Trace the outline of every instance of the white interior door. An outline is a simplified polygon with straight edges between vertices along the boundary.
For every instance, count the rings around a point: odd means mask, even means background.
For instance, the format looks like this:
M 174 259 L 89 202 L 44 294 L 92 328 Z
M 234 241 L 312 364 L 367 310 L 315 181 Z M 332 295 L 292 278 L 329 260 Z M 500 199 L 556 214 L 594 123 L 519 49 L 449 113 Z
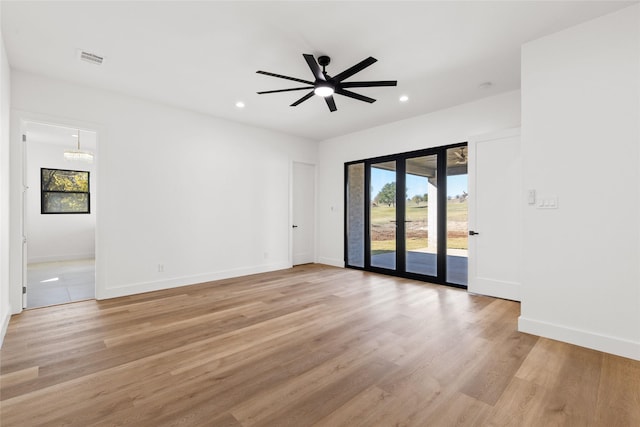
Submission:
M 521 239 L 521 176 L 520 133 L 518 128 L 472 139 L 469 143 L 469 277 L 468 288 L 469 292 L 520 301 Z
M 294 162 L 293 167 L 293 187 L 292 238 L 293 243 L 292 256 L 293 265 L 305 264 L 314 262 L 315 258 L 314 250 L 315 244 L 315 165 Z

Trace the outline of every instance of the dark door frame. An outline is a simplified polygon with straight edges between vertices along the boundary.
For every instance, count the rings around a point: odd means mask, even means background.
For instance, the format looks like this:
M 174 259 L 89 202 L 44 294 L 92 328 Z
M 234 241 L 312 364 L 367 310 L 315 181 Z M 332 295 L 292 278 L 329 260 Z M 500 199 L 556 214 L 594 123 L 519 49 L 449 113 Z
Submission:
M 441 284 L 466 289 L 465 285 L 451 283 L 446 281 L 447 271 L 447 149 L 467 146 L 467 142 L 459 143 L 419 150 L 347 162 L 344 165 L 344 257 L 345 267 L 350 268 Z M 406 232 L 404 215 L 406 207 L 406 200 L 405 196 L 396 198 L 396 269 L 390 269 L 371 266 L 370 218 L 371 196 L 370 192 L 371 174 L 371 164 L 393 161 L 396 161 L 396 189 L 406 189 L 406 160 L 415 157 L 437 155 L 437 163 L 436 182 L 438 187 L 437 204 L 438 225 L 437 230 L 438 247 L 437 252 L 437 276 L 406 272 L 406 241 L 404 237 Z M 348 258 L 348 171 L 349 165 L 364 164 L 364 267 L 351 265 Z

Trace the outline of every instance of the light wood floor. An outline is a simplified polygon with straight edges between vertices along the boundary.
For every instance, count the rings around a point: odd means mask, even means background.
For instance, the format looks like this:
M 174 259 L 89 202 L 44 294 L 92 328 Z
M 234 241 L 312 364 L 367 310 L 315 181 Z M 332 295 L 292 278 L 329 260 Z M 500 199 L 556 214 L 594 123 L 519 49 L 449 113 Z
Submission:
M 469 295 L 465 291 L 352 270 L 312 265 L 294 269 L 98 302 L 90 301 L 26 311 L 12 318 L 1 353 L 1 422 L 2 427 L 47 425 L 216 426 L 505 426 L 640 426 L 640 362 L 516 332 L 519 303 Z

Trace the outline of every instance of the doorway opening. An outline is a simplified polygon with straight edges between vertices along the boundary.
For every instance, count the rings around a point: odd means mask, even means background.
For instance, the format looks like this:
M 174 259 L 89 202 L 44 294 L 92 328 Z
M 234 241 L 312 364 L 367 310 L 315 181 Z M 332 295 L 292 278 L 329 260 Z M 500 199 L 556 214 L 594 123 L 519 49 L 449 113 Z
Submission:
M 345 163 L 345 265 L 354 268 L 462 287 L 467 287 L 468 265 L 468 216 L 467 143 L 453 145 Z
M 86 129 L 71 128 L 66 126 L 27 121 L 23 131 L 24 151 L 23 177 L 24 183 L 23 210 L 23 308 L 34 308 L 91 299 L 95 299 L 95 211 L 96 179 L 94 156 L 96 151 L 97 132 Z

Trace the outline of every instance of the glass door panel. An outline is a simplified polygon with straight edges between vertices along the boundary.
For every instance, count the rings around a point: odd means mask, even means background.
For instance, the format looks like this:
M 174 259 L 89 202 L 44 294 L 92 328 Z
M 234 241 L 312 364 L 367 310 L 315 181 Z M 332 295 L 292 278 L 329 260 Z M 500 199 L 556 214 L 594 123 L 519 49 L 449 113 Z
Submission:
M 466 286 L 467 282 L 468 260 L 468 190 L 467 157 L 468 149 L 466 145 L 447 149 L 447 245 L 446 282 Z
M 392 270 L 396 270 L 396 236 L 397 232 L 396 213 L 397 206 L 396 193 L 396 161 L 391 161 L 377 163 L 372 163 L 370 167 L 370 207 L 369 211 L 370 235 L 370 266 Z
M 405 162 L 405 186 L 406 202 L 404 215 L 405 231 L 405 272 L 431 276 L 437 276 L 437 250 L 438 246 L 437 235 L 438 220 L 437 213 L 438 190 L 437 185 L 437 155 L 432 155 L 408 158 Z

